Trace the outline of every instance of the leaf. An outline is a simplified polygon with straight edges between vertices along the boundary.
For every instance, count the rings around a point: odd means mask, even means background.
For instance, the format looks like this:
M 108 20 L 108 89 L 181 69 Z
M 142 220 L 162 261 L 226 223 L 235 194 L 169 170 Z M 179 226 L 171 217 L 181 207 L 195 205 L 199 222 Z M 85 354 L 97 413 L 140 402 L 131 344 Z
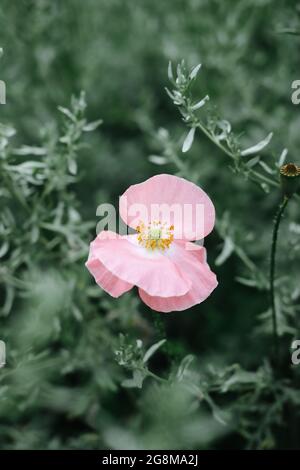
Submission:
M 286 159 L 288 153 L 288 149 L 284 148 L 279 158 L 278 162 L 278 166 L 281 167 L 284 163 Z
M 0 340 L 0 368 L 1 368 L 5 365 L 6 361 L 6 347 L 4 341 Z
M 273 136 L 273 132 L 271 132 L 267 137 L 255 145 L 244 150 L 241 153 L 242 156 L 246 156 L 252 154 L 260 152 L 263 149 L 268 145 L 271 140 Z
M 169 61 L 168 66 L 168 76 L 169 80 L 173 82 L 174 80 L 172 65 L 171 61 Z
M 4 305 L 0 308 L 0 311 L 3 316 L 7 316 L 11 312 L 11 308 L 12 308 L 15 296 L 15 291 L 14 287 L 10 285 L 6 285 L 5 287 L 6 293 Z
M 4 137 L 0 138 L 0 151 L 4 150 L 5 148 L 8 144 L 8 142 L 7 138 L 2 138 Z
M 253 168 L 260 160 L 260 156 L 256 156 L 252 158 L 246 163 L 246 166 L 249 168 Z
M 122 382 L 122 386 L 128 388 L 142 388 L 143 382 L 146 376 L 146 373 L 143 371 L 139 370 L 135 370 L 133 373 L 133 377 L 134 378 L 125 380 Z
M 215 264 L 218 266 L 222 265 L 226 260 L 230 257 L 234 250 L 234 244 L 231 238 L 227 237 L 226 237 L 224 241 L 223 247 L 221 252 L 220 254 L 215 261 Z
M 21 147 L 17 149 L 14 149 L 13 152 L 16 155 L 25 156 L 30 155 L 41 156 L 46 154 L 46 149 L 42 147 L 37 147 L 24 145 L 24 146 Z
M 0 123 L 0 134 L 1 136 L 9 138 L 15 135 L 16 133 L 16 131 L 13 127 L 5 125 Z
M 35 172 L 36 174 L 36 170 L 46 168 L 46 164 L 42 162 L 32 161 L 28 161 L 17 165 L 7 165 L 5 168 L 10 171 L 16 172 L 23 175 L 26 175 L 28 180 L 32 182 L 35 181 L 29 178 L 31 174 L 31 177 Z
M 68 109 L 61 106 L 58 106 L 58 110 L 65 115 L 71 120 L 74 122 L 76 122 L 76 118 L 74 114 Z
M 68 145 L 71 143 L 71 139 L 70 135 L 66 134 L 68 135 L 62 136 L 59 140 L 60 142 L 65 144 Z
M 203 64 L 198 64 L 198 65 L 194 67 L 190 73 L 189 77 L 191 80 L 195 79 L 202 65 Z
M 224 119 L 222 120 L 217 121 L 217 125 L 226 135 L 230 134 L 231 130 L 231 125 L 229 121 Z
M 295 35 L 297 36 L 300 35 L 300 31 L 299 29 L 289 28 L 284 28 L 276 31 L 277 34 Z
M 204 393 L 204 399 L 211 409 L 212 412 L 214 417 L 219 423 L 223 425 L 227 425 L 228 424 L 224 418 L 225 418 L 226 415 L 223 412 L 216 404 L 209 395 L 208 393 Z
M 86 124 L 83 128 L 83 131 L 86 132 L 90 132 L 96 130 L 103 122 L 103 120 L 101 119 L 94 121 Z
M 269 193 L 270 192 L 270 188 L 268 184 L 264 182 L 260 183 L 260 185 L 262 189 L 265 193 Z
M 220 141 L 226 139 L 228 139 L 227 138 L 231 131 L 231 125 L 229 121 L 225 120 L 220 120 L 216 122 L 217 126 L 221 131 L 221 133 L 219 134 L 215 134 L 216 137 L 218 141 Z
M 40 231 L 39 232 L 39 228 L 38 226 L 34 226 L 31 231 L 31 243 L 36 243 L 39 237 Z
M 0 258 L 4 256 L 6 256 L 4 255 L 8 252 L 9 246 L 9 245 L 8 241 L 4 241 L 4 242 L 0 248 Z
M 236 281 L 243 285 L 247 286 L 248 287 L 258 287 L 258 284 L 256 280 L 252 279 L 248 279 L 241 277 L 235 277 Z
M 159 165 L 163 165 L 168 163 L 168 159 L 166 157 L 154 155 L 150 155 L 148 160 L 154 164 Z
M 191 109 L 191 110 L 195 111 L 195 110 L 199 109 L 204 106 L 207 101 L 209 100 L 209 96 L 207 94 L 204 98 L 197 103 L 192 106 Z
M 183 378 L 190 365 L 194 359 L 194 356 L 190 354 L 186 356 L 185 356 L 181 362 L 180 364 L 176 375 L 179 381 L 181 381 Z
M 69 172 L 73 175 L 76 175 L 77 173 L 77 163 L 76 161 L 72 159 L 73 160 L 69 160 L 68 165 Z
M 256 373 L 252 372 L 245 371 L 240 369 L 237 369 L 233 375 L 223 383 L 221 387 L 221 391 L 224 393 L 238 385 L 240 385 L 253 384 L 258 382 L 258 377 Z
M 166 339 L 163 339 L 153 345 L 148 349 L 143 358 L 143 363 L 146 363 L 152 356 L 166 341 Z
M 175 98 L 172 92 L 166 87 L 165 86 L 165 91 L 166 91 L 168 95 L 172 100 L 172 102 Z
M 177 84 L 183 83 L 185 80 L 185 74 L 182 72 L 186 69 L 185 68 L 184 60 L 182 60 L 182 62 L 177 64 L 177 68 L 176 70 L 177 74 L 176 83 Z
M 266 171 L 266 173 L 273 175 L 275 173 L 274 170 L 269 167 L 265 162 L 261 161 L 259 163 L 262 168 Z
M 194 138 L 195 132 L 195 128 L 193 127 L 188 133 L 183 143 L 182 150 L 183 153 L 185 153 L 191 148 Z

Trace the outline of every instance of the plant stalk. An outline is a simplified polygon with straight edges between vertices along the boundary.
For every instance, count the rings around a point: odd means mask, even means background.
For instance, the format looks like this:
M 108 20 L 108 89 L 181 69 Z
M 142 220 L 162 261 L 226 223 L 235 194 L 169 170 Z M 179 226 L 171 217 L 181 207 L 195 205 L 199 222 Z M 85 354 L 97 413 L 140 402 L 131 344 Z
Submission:
M 282 217 L 289 200 L 289 197 L 285 196 L 279 206 L 275 216 L 274 223 L 272 239 L 271 251 L 270 270 L 270 298 L 272 317 L 273 340 L 274 356 L 274 360 L 278 365 L 279 355 L 279 343 L 278 328 L 276 308 L 275 295 L 275 274 L 276 262 L 277 242 L 280 224 Z

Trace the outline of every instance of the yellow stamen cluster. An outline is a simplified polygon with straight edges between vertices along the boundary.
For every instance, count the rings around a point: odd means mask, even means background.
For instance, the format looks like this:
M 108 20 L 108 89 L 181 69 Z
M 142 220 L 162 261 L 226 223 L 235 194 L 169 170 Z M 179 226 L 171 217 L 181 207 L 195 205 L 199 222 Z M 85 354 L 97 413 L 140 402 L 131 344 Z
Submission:
M 167 226 L 167 224 L 160 221 L 153 221 L 146 225 L 142 222 L 140 222 L 136 229 L 138 233 L 138 237 L 137 237 L 139 244 L 148 249 L 153 250 L 158 249 L 163 251 L 169 247 L 174 239 L 174 235 L 173 233 L 174 229 L 174 225 Z

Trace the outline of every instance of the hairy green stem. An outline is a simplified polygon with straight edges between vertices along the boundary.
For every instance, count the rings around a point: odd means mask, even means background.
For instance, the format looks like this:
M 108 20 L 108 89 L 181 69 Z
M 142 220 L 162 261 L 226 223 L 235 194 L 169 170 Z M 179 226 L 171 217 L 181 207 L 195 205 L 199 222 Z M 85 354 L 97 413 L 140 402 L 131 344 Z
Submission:
M 278 208 L 274 221 L 271 250 L 270 271 L 270 298 L 272 317 L 272 321 L 274 348 L 274 358 L 277 364 L 279 357 L 279 342 L 278 335 L 277 316 L 276 312 L 275 291 L 275 274 L 276 260 L 277 242 L 280 224 L 284 211 L 288 203 L 289 199 L 286 195 L 284 197 Z

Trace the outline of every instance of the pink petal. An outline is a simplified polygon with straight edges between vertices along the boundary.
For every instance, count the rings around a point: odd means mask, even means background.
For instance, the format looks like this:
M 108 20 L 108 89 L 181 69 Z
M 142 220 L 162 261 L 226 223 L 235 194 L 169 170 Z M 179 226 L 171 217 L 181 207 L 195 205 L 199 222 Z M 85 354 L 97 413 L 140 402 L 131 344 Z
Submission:
M 93 244 L 91 244 L 90 249 L 88 261 L 86 262 L 86 266 L 95 279 L 96 283 L 104 290 L 112 296 L 117 297 L 130 290 L 134 285 L 120 279 L 119 277 L 115 276 L 108 270 L 105 267 L 94 255 Z M 115 239 L 120 237 L 120 235 L 114 232 L 108 231 L 102 231 L 98 236 L 94 242 L 97 240 L 108 239 Z
M 141 289 L 138 290 L 141 298 L 148 306 L 154 310 L 161 312 L 181 311 L 189 308 L 204 301 L 216 287 L 218 283 L 215 275 L 210 269 L 206 261 L 206 252 L 205 248 L 196 246 L 194 244 L 175 241 L 171 247 L 169 256 L 180 269 L 182 273 L 190 279 L 192 286 L 188 293 L 181 296 L 165 298 L 158 296 L 152 296 Z
M 176 239 L 194 240 L 201 239 L 210 233 L 213 228 L 215 220 L 215 211 L 213 203 L 205 192 L 193 183 L 176 176 L 165 174 L 161 174 L 150 178 L 142 183 L 130 186 L 121 197 L 119 207 L 121 216 L 126 224 L 135 229 L 141 219 L 145 223 L 149 222 L 155 218 L 174 225 L 174 234 Z M 168 210 L 168 220 L 164 220 L 164 215 Z
M 112 296 L 117 297 L 130 290 L 134 285 L 126 282 L 115 276 L 108 270 L 105 267 L 98 259 L 92 257 L 86 262 L 86 266 L 95 279 L 96 283 L 104 290 Z
M 128 288 L 123 287 L 127 290 L 133 285 L 138 286 L 150 295 L 164 297 L 183 295 L 188 292 L 191 287 L 191 282 L 179 269 L 170 258 L 157 251 L 151 252 L 138 245 L 135 235 L 125 236 L 126 237 L 117 236 L 113 238 L 111 232 L 107 237 L 106 232 L 102 233 L 91 243 L 90 250 L 90 255 L 91 259 L 96 260 L 107 270 L 114 276 L 124 282 Z M 90 270 L 90 264 L 94 269 L 95 261 L 90 263 L 90 259 L 86 264 Z

